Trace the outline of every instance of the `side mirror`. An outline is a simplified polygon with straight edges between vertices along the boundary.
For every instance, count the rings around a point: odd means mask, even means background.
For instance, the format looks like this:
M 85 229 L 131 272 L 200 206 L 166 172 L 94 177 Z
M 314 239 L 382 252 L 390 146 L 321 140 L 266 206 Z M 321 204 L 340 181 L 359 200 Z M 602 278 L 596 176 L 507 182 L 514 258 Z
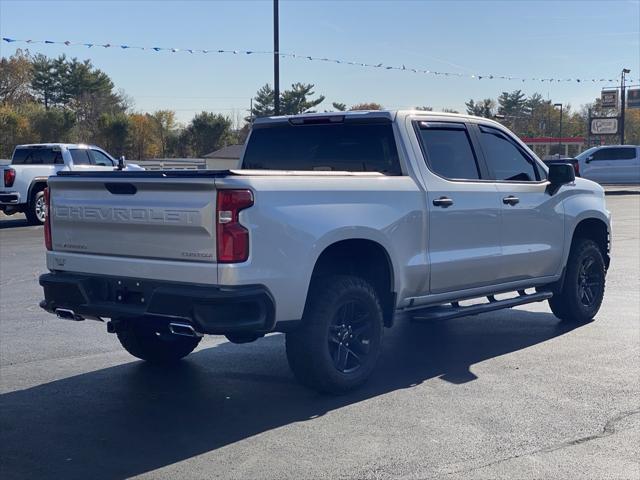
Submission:
M 124 155 L 121 155 L 118 160 L 118 164 L 117 169 L 119 170 L 123 170 L 126 166 L 126 160 Z
M 587 164 L 592 162 L 593 160 L 593 156 L 589 156 L 585 161 L 586 164 L 587 162 Z
M 573 165 L 568 163 L 549 164 L 548 179 L 552 186 L 558 186 L 574 182 L 575 180 L 575 171 Z

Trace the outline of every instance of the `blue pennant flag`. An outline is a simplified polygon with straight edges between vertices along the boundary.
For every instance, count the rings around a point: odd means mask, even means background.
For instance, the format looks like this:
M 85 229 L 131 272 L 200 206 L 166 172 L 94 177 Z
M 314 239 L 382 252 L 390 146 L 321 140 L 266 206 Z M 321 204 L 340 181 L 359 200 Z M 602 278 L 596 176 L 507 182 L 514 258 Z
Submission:
M 5 37 L 3 37 L 2 40 L 7 42 L 9 43 L 14 42 L 17 40 Z

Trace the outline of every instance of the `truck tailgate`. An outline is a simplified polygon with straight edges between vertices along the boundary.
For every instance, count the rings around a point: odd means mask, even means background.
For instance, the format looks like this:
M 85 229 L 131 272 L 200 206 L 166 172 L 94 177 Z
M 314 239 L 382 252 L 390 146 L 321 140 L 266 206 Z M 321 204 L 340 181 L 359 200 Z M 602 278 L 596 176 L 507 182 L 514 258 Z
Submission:
M 158 259 L 206 262 L 216 262 L 215 225 L 214 221 L 216 204 L 215 179 L 211 176 L 180 176 L 174 177 L 155 174 L 144 174 L 130 175 L 123 171 L 116 174 L 98 175 L 55 176 L 50 178 L 49 183 L 51 203 L 50 212 L 53 251 Z

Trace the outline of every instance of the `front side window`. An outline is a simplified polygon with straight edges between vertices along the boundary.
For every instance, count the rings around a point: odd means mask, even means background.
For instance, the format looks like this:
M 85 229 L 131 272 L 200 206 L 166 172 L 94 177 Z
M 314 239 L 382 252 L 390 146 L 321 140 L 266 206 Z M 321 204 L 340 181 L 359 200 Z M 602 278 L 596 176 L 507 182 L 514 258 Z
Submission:
M 531 161 L 523 154 L 521 150 L 502 133 L 498 130 L 480 126 L 480 140 L 481 146 L 485 155 L 485 159 L 492 179 L 506 181 L 534 181 L 538 180 L 537 170 Z
M 88 155 L 88 149 L 69 149 L 69 151 L 73 160 L 74 165 L 90 165 L 91 163 L 90 159 Z
M 480 178 L 477 162 L 465 127 L 461 124 L 452 124 L 451 127 L 426 128 L 420 127 L 419 135 L 425 154 L 427 163 L 433 172 L 445 178 L 457 180 L 475 180 Z
M 101 152 L 97 150 L 90 150 L 90 154 L 94 164 L 96 165 L 103 166 L 113 166 L 114 164 L 112 160 L 107 156 Z

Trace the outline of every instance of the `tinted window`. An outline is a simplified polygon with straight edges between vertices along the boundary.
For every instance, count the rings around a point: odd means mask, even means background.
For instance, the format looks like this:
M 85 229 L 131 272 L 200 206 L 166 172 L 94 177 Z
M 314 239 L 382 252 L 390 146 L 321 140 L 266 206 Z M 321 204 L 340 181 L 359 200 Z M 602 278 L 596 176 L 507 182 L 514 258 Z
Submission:
M 533 181 L 537 180 L 537 170 L 530 160 L 522 153 L 520 149 L 505 136 L 497 130 L 485 127 L 481 127 L 481 135 L 480 133 L 481 144 L 492 179 L 499 180 L 524 181 Z
M 74 165 L 87 165 L 91 164 L 87 149 L 68 149 L 72 157 Z
M 254 129 L 248 142 L 243 162 L 244 169 L 361 171 L 379 172 L 391 175 L 401 175 L 401 170 L 399 164 L 398 155 L 391 124 L 366 124 L 338 123 L 340 124 L 292 125 L 277 125 Z
M 635 158 L 635 148 L 606 148 L 597 153 L 602 155 L 594 159 L 600 160 L 629 160 Z
M 52 148 L 45 148 L 29 147 L 27 148 L 20 148 L 15 150 L 12 160 L 12 164 L 17 165 L 44 165 L 63 164 L 61 152 Z
M 114 164 L 112 160 L 104 154 L 102 152 L 95 150 L 90 150 L 90 154 L 94 164 L 102 166 L 113 166 Z
M 461 128 L 452 129 L 440 128 L 423 128 L 419 130 L 422 144 L 426 155 L 426 159 L 432 171 L 444 177 L 452 179 L 480 179 L 476 160 L 465 128 Z

